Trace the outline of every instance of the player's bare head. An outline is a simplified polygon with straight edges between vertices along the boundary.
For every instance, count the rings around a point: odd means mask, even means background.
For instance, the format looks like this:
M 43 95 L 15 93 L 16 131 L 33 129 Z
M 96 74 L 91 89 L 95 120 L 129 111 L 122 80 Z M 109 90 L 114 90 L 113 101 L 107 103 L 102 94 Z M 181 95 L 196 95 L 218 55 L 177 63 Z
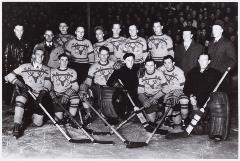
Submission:
M 162 34 L 162 32 L 163 26 L 162 26 L 160 21 L 158 20 L 154 20 L 153 23 L 153 29 L 155 34 L 158 35 Z
M 84 27 L 80 26 L 79 25 L 76 29 L 75 33 L 78 39 L 82 39 L 84 35 L 85 32 Z
M 34 49 L 34 52 L 32 56 L 32 61 L 40 64 L 42 63 L 44 56 L 44 52 L 46 51 L 42 48 L 40 47 L 36 47 L 38 48 Z
M 14 32 L 17 37 L 20 38 L 22 37 L 24 30 L 23 26 L 21 25 L 16 25 L 14 28 Z
M 107 62 L 109 55 L 109 48 L 105 46 L 101 46 L 99 49 L 99 53 L 100 61 L 103 62 Z
M 60 54 L 58 57 L 61 70 L 62 69 L 68 68 L 67 67 L 69 59 L 68 55 L 67 55 L 64 53 Z
M 134 24 L 133 24 L 129 26 L 129 33 L 131 37 L 136 37 L 138 32 L 137 26 Z
M 103 41 L 104 37 L 104 30 L 102 26 L 96 26 L 94 29 L 95 35 L 97 40 L 99 41 Z
M 172 71 L 174 68 L 175 62 L 174 58 L 170 55 L 168 55 L 164 57 L 163 60 L 164 67 L 165 67 L 167 71 Z
M 152 58 L 148 57 L 147 57 L 144 63 L 145 65 L 146 70 L 148 74 L 152 74 L 155 70 L 156 66 L 154 60 Z
M 53 38 L 54 37 L 53 32 L 52 30 L 46 30 L 44 34 L 45 39 L 47 42 L 51 42 Z
M 62 34 L 66 34 L 68 29 L 68 24 L 65 22 L 60 22 L 59 25 L 59 29 Z
M 112 30 L 114 38 L 115 37 L 119 36 L 119 35 L 121 31 L 121 27 L 120 23 L 113 23 Z

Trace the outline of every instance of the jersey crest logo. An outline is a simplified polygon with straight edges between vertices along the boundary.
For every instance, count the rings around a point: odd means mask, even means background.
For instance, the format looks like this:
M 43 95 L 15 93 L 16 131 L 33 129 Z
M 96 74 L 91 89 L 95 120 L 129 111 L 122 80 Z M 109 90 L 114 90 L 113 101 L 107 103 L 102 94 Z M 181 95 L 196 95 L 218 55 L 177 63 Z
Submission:
M 73 76 L 69 73 L 65 74 L 61 74 L 57 72 L 55 73 L 57 74 L 53 74 L 53 77 L 55 77 L 57 82 L 58 82 L 58 86 L 60 82 L 61 86 L 64 86 L 65 85 L 65 81 L 66 82 L 70 83 L 70 78 Z

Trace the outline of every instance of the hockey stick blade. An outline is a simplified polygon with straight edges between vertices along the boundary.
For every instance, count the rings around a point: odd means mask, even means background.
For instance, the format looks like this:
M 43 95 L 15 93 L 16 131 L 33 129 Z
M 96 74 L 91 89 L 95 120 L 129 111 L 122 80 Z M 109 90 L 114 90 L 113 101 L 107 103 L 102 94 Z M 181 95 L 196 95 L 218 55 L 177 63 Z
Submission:
M 82 127 L 85 131 L 93 135 L 110 135 L 110 132 L 101 132 L 95 131 L 91 129 L 84 127 Z
M 93 142 L 89 139 L 82 139 L 76 140 L 78 139 L 72 139 L 72 137 L 69 141 L 69 142 L 74 143 L 91 143 Z
M 126 145 L 127 143 L 126 148 L 130 148 L 128 149 L 134 148 L 138 148 L 143 147 L 149 145 L 145 142 L 133 142 L 130 141 L 126 142 Z
M 91 143 L 104 144 L 110 144 L 114 145 L 115 143 L 112 141 L 103 141 L 95 140 Z

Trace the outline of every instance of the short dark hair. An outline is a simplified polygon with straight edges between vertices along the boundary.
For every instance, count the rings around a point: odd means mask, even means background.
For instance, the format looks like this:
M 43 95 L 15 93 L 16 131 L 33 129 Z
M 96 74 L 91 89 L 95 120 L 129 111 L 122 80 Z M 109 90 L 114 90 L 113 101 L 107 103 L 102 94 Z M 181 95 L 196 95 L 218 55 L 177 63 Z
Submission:
M 63 53 L 59 55 L 58 58 L 60 61 L 61 57 L 65 57 L 68 58 L 69 61 L 69 56 L 67 54 Z
M 123 57 L 124 60 L 128 57 L 132 56 L 135 60 L 135 55 L 132 53 L 126 53 Z
M 190 31 L 192 35 L 193 33 L 194 35 L 194 31 L 193 27 L 189 26 L 187 26 L 183 28 L 182 32 L 186 31 Z
M 101 26 L 96 26 L 94 29 L 94 34 L 97 30 L 101 30 L 104 31 L 103 27 Z
M 99 53 L 103 50 L 107 50 L 105 51 L 109 52 L 109 48 L 105 46 L 101 46 L 99 49 Z
M 164 60 L 169 59 L 171 59 L 173 63 L 174 62 L 175 62 L 174 58 L 170 55 L 165 56 L 163 58 L 163 63 L 164 61 Z
M 211 60 L 212 59 L 210 55 L 207 53 L 202 53 L 198 56 L 198 60 L 199 59 L 201 55 L 205 55 L 208 56 L 208 60 Z
M 151 62 L 151 61 L 155 64 L 154 58 L 153 60 L 152 57 L 147 57 L 145 60 L 144 64 L 148 63 L 146 62 Z

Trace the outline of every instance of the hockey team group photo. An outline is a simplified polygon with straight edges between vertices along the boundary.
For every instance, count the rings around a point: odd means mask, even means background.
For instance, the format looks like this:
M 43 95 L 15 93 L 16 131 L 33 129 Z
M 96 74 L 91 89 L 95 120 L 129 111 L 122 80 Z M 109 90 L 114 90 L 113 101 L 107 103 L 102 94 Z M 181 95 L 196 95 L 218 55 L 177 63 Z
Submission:
M 238 159 L 238 2 L 231 2 L 2 2 L 2 157 L 7 159 L 16 158 L 48 158 L 69 159 L 74 158 L 99 159 Z

